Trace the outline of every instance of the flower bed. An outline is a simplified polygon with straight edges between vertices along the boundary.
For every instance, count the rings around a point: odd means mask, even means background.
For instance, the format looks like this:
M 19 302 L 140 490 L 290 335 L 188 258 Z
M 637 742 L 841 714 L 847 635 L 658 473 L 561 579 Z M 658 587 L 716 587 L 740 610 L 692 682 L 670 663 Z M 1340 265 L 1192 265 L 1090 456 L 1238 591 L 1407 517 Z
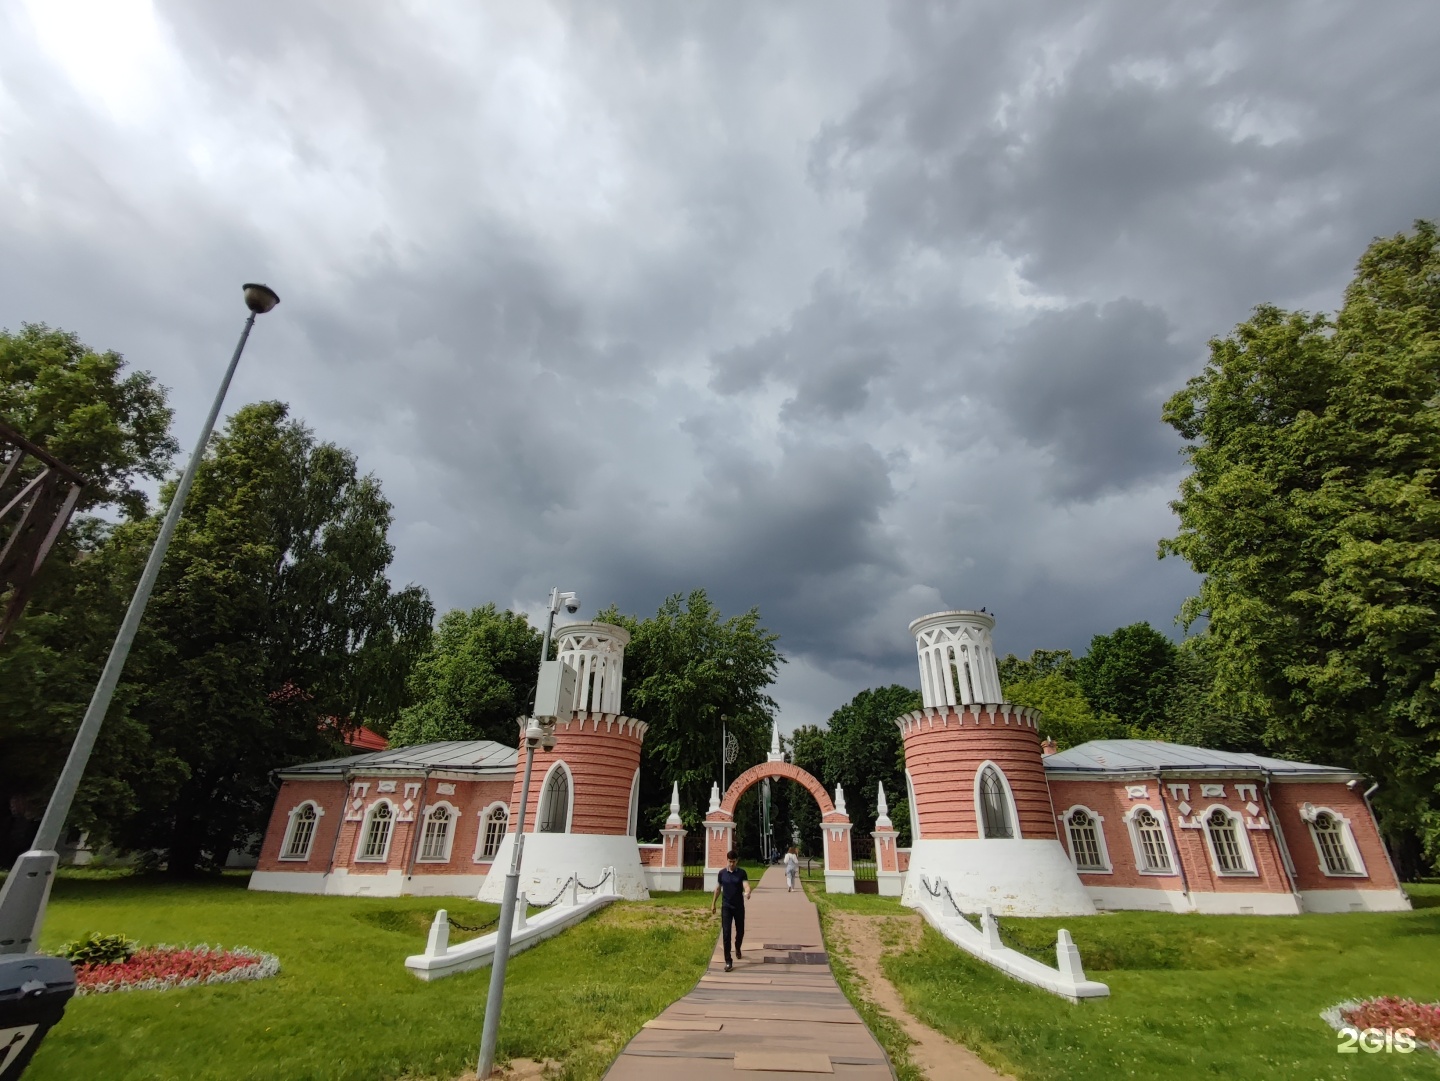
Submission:
M 260 979 L 279 974 L 279 961 L 274 955 L 243 948 L 227 949 L 207 946 L 183 947 L 156 945 L 136 949 L 126 960 L 113 963 L 76 964 L 77 995 L 105 993 L 126 990 L 167 990 L 172 988 Z
M 1346 1029 L 1388 1031 L 1411 1030 L 1418 1046 L 1427 1046 L 1440 1054 L 1440 1003 L 1422 1003 L 1393 996 L 1386 996 L 1365 1000 L 1348 1000 L 1322 1012 L 1321 1017 L 1338 1031 Z

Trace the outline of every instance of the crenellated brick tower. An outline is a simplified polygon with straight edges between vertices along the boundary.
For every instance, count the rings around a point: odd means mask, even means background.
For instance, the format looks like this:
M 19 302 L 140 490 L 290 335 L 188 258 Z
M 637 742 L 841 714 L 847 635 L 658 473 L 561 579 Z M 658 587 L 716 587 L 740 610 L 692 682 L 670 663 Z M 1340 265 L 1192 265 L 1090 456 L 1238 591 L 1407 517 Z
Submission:
M 972 913 L 988 906 L 998 915 L 1065 915 L 1094 913 L 1094 906 L 1058 838 L 1037 729 L 1038 714 L 1030 708 L 1004 703 L 991 636 L 995 618 L 983 612 L 956 610 L 925 615 L 910 625 L 918 650 L 923 708 L 897 719 L 903 736 L 913 841 L 903 899 L 913 905 L 918 891 L 942 877 L 957 904 Z

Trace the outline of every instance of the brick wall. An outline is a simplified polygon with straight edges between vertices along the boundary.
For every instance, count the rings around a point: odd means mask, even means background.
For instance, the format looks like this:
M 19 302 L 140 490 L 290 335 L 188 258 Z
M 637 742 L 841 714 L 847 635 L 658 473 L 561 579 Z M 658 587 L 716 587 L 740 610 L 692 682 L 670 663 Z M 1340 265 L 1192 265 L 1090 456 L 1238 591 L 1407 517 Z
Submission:
M 526 812 L 526 832 L 534 832 L 545 776 L 555 762 L 563 761 L 570 771 L 572 784 L 572 834 L 628 835 L 632 781 L 639 765 L 643 732 L 635 721 L 613 715 L 589 714 L 556 725 L 556 745 L 553 751 L 535 750 L 529 805 Z M 518 807 L 521 796 L 525 750 L 522 742 L 519 746 L 520 759 L 509 800 L 512 807 Z
M 290 871 L 320 873 L 327 871 L 337 828 L 341 825 L 344 813 L 344 785 L 339 779 L 329 780 L 284 781 L 276 798 L 262 844 L 257 869 L 261 871 Z M 306 800 L 314 800 L 323 812 L 317 822 L 307 861 L 281 860 L 279 856 L 288 831 L 291 811 Z
M 1057 836 L 1047 780 L 1043 769 L 1039 738 L 1036 730 L 1017 716 L 991 712 L 971 713 L 968 708 L 962 713 L 929 713 L 906 725 L 904 737 L 906 765 L 912 778 L 922 839 L 972 839 L 979 836 L 975 803 L 975 778 L 981 763 L 990 760 L 1005 773 L 1014 801 L 1022 839 L 1053 839 Z
M 1338 782 L 1276 782 L 1271 785 L 1271 798 L 1295 866 L 1298 886 L 1303 890 L 1344 889 L 1398 889 L 1399 885 L 1392 872 L 1376 825 L 1361 795 Z M 1325 874 L 1309 827 L 1301 818 L 1301 809 L 1306 802 L 1318 809 L 1328 809 L 1349 820 L 1351 833 L 1364 865 L 1365 876 L 1329 876 Z

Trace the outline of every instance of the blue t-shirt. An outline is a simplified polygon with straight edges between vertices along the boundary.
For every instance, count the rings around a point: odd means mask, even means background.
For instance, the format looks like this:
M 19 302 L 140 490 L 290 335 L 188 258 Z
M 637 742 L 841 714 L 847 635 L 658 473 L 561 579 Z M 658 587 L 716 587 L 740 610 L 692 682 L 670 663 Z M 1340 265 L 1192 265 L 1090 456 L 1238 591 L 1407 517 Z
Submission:
M 727 867 L 720 870 L 717 876 L 717 882 L 721 890 L 722 906 L 734 909 L 742 908 L 744 903 L 743 887 L 748 880 L 748 875 L 744 868 L 739 867 L 733 872 Z

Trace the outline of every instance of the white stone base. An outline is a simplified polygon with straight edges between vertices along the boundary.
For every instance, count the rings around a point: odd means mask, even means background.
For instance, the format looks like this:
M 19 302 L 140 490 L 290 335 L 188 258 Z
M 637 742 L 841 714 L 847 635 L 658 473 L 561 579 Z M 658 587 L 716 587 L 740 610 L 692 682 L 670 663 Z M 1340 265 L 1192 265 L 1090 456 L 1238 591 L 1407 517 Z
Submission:
M 648 889 L 652 892 L 680 892 L 683 887 L 683 868 L 661 868 L 645 867 L 644 871 Z
M 707 869 L 704 873 L 704 890 L 712 893 L 718 887 L 718 869 L 712 870 Z
M 1191 897 L 1195 912 L 1206 914 L 1265 915 L 1298 915 L 1301 911 L 1299 899 L 1293 893 L 1246 892 L 1226 893 L 1192 892 Z
M 1300 892 L 1305 912 L 1318 913 L 1333 913 L 1363 911 L 1409 911 L 1412 907 L 1409 898 L 1400 890 L 1346 889 L 1309 890 Z
M 898 897 L 902 895 L 905 876 L 905 872 L 885 872 L 877 871 L 876 875 L 878 883 L 878 892 L 880 896 Z
M 548 905 L 572 874 L 578 874 L 583 884 L 596 885 L 609 867 L 615 868 L 616 891 L 620 897 L 633 900 L 648 899 L 649 894 L 636 840 L 628 835 L 533 833 L 526 832 L 518 887 L 532 904 Z M 478 900 L 499 903 L 503 897 L 505 879 L 511 863 L 515 834 L 509 833 L 503 839 L 492 865 L 494 870 L 478 893 Z
M 1096 908 L 1103 911 L 1155 911 L 1184 913 L 1194 911 L 1185 894 L 1180 889 L 1095 886 L 1087 888 Z M 1179 880 L 1165 879 L 1166 882 Z
M 918 908 L 923 878 L 931 883 L 943 877 L 956 903 L 965 911 L 978 912 L 987 907 L 1000 916 L 1058 916 L 1095 914 L 1095 905 L 1058 840 L 941 839 L 914 842 L 902 892 L 902 905 Z
M 825 870 L 825 876 L 826 892 L 838 894 L 855 894 L 854 882 L 855 878 L 853 871 L 835 871 Z
M 328 876 L 322 872 L 274 871 L 255 871 L 250 876 L 248 888 L 256 891 L 322 894 L 326 892 L 326 881 Z
M 328 895 L 355 896 L 398 897 L 404 893 L 404 876 L 401 870 L 390 870 L 382 874 L 351 874 L 343 867 L 329 874 L 324 893 Z
M 447 896 L 475 898 L 484 885 L 488 876 L 484 874 L 434 874 L 430 875 L 414 874 L 404 885 L 404 894 L 412 896 Z

